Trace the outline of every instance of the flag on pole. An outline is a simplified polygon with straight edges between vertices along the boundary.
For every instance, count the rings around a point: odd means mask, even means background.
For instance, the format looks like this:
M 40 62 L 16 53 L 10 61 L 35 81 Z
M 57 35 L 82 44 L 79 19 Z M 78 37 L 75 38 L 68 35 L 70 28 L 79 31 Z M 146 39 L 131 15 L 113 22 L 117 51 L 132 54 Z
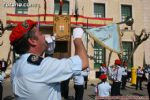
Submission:
M 78 15 L 78 2 L 79 1 L 75 0 L 75 15 Z
M 122 46 L 120 32 L 119 26 L 116 24 L 111 24 L 107 26 L 100 27 L 89 29 L 86 30 L 87 34 L 88 32 L 89 34 L 96 42 L 97 43 L 105 48 L 106 48 L 112 51 L 117 53 L 121 53 L 122 51 Z
M 79 16 L 78 11 L 78 2 L 79 1 L 75 0 L 75 13 L 76 23 L 78 19 L 78 14 Z
M 63 4 L 63 1 L 61 0 L 60 1 L 60 6 L 64 5 Z
M 64 1 L 60 0 L 60 4 L 59 15 L 62 15 L 62 10 L 63 2 Z

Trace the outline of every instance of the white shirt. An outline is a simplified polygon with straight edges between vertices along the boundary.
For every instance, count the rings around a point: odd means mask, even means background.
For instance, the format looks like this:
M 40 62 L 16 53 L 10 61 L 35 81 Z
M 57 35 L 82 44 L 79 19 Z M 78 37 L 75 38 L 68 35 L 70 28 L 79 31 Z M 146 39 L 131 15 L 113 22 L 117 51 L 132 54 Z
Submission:
M 75 85 L 83 85 L 84 83 L 84 78 L 82 74 L 78 75 L 74 75 L 73 77 L 73 80 Z
M 108 69 L 106 68 L 108 67 L 102 67 L 101 65 L 100 70 L 100 72 L 107 74 Z
M 107 82 L 101 82 L 103 83 L 97 84 L 99 85 L 95 87 L 95 93 L 99 92 L 98 93 L 98 96 L 106 97 L 104 96 L 110 96 L 111 88 L 110 84 Z
M 119 66 L 116 66 L 118 67 L 114 70 L 113 69 L 112 75 L 112 79 L 117 82 L 121 82 L 122 77 L 123 73 L 123 69 Z
M 41 65 L 30 64 L 32 63 L 27 62 L 27 60 L 30 55 L 29 53 L 21 56 L 14 64 L 12 68 L 11 75 L 11 79 L 13 91 L 14 95 L 15 93 L 16 100 L 61 100 L 60 86 L 60 82 L 65 80 L 69 78 L 74 74 L 79 74 L 81 73 L 82 65 L 81 58 L 80 60 L 79 56 L 75 56 L 68 59 L 63 59 L 59 60 L 54 58 L 48 57 L 44 58 L 40 64 Z
M 88 76 L 90 72 L 90 70 L 91 69 L 87 68 L 81 72 L 83 76 Z
M 137 76 L 142 77 L 144 73 L 142 69 L 137 69 Z
M 113 70 L 112 66 L 109 66 L 108 69 L 108 74 L 109 78 L 111 78 Z
M 123 75 L 127 75 L 127 67 L 122 67 Z

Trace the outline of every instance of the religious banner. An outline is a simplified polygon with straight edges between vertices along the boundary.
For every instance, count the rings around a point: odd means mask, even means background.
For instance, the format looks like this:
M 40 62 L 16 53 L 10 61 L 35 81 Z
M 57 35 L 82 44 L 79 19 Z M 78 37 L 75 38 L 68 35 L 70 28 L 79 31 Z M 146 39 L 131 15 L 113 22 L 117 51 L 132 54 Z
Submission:
M 100 45 L 112 51 L 117 53 L 121 53 L 122 51 L 122 46 L 120 32 L 119 26 L 116 24 L 111 24 L 106 26 L 94 28 L 88 29 L 86 30 L 89 34 L 94 40 L 95 41 Z
M 64 40 L 68 41 L 69 39 L 69 42 L 71 38 L 70 29 L 70 16 L 64 15 L 58 15 L 54 16 L 54 22 L 53 33 L 56 33 L 56 40 L 59 41 L 66 41 Z

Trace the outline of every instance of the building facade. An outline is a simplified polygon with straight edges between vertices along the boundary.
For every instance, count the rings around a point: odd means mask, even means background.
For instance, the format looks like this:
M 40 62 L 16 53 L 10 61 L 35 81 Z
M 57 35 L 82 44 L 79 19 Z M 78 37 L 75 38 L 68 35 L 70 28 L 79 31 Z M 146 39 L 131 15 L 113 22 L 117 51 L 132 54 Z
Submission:
M 69 15 L 71 19 L 71 30 L 69 34 L 71 34 L 73 27 L 77 24 L 79 24 L 86 28 L 98 27 L 108 25 L 112 23 L 116 23 L 124 21 L 126 17 L 131 17 L 135 20 L 132 26 L 128 26 L 124 24 L 119 24 L 121 32 L 120 34 L 123 34 L 121 38 L 123 48 L 122 59 L 127 60 L 133 48 L 134 35 L 135 33 L 139 35 L 142 29 L 146 29 L 146 31 L 150 32 L 150 15 L 149 13 L 150 9 L 149 4 L 150 6 L 150 1 L 148 0 L 93 0 L 63 0 L 62 15 Z M 26 19 L 31 19 L 35 21 L 40 21 L 41 25 L 41 31 L 46 34 L 53 34 L 54 20 L 53 21 L 54 16 L 59 14 L 60 4 L 59 0 L 36 0 L 36 2 L 33 0 L 0 0 L 0 8 L 1 12 L 0 17 L 5 27 L 9 24 L 13 24 L 14 25 Z M 110 65 L 114 64 L 114 60 L 119 58 L 116 53 L 112 52 L 111 57 L 109 57 L 110 51 L 106 49 L 94 42 L 92 38 L 88 36 L 84 42 L 86 47 L 89 58 L 90 65 L 91 71 L 90 77 L 95 79 L 95 71 L 97 70 L 101 63 L 105 63 Z M 129 67 L 138 66 L 143 66 L 143 63 L 150 64 L 150 38 L 144 42 L 138 47 L 133 56 Z M 0 39 L 1 44 L 3 41 L 3 45 L 0 48 L 0 59 L 4 57 L 6 61 L 10 57 L 12 62 L 13 58 L 13 52 L 10 52 L 9 38 L 12 28 L 6 30 Z M 74 54 L 74 49 L 72 41 L 72 37 L 67 41 L 57 41 L 56 45 L 60 46 L 57 49 L 56 57 L 61 58 L 70 56 Z M 78 20 L 75 19 L 75 11 L 78 11 Z M 65 45 L 64 48 L 60 45 Z

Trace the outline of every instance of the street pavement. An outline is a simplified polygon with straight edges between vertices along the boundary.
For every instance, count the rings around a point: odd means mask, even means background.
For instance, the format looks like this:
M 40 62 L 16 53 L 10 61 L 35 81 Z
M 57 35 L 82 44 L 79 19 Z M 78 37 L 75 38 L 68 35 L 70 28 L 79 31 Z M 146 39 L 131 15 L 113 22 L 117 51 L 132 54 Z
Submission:
M 134 85 L 133 87 L 131 84 L 132 83 L 127 82 L 127 86 L 125 90 L 121 90 L 121 94 L 124 96 L 148 96 L 147 90 L 146 86 L 147 82 L 143 82 L 142 87 L 143 85 L 143 90 L 136 90 Z M 83 100 L 93 100 L 95 99 L 94 88 L 94 86 L 100 81 L 97 79 L 93 79 L 95 80 L 89 80 L 88 83 L 88 88 L 84 90 L 84 95 Z M 9 100 L 11 99 L 6 99 L 6 98 L 10 98 L 14 96 L 13 95 L 11 87 L 10 78 L 8 78 L 4 80 L 3 85 L 3 90 L 4 88 L 3 94 L 3 98 L 5 98 L 4 100 Z M 73 99 L 72 100 L 74 100 L 73 97 L 74 99 L 74 93 L 75 95 L 73 86 L 73 82 L 71 79 L 69 86 L 69 97 Z

